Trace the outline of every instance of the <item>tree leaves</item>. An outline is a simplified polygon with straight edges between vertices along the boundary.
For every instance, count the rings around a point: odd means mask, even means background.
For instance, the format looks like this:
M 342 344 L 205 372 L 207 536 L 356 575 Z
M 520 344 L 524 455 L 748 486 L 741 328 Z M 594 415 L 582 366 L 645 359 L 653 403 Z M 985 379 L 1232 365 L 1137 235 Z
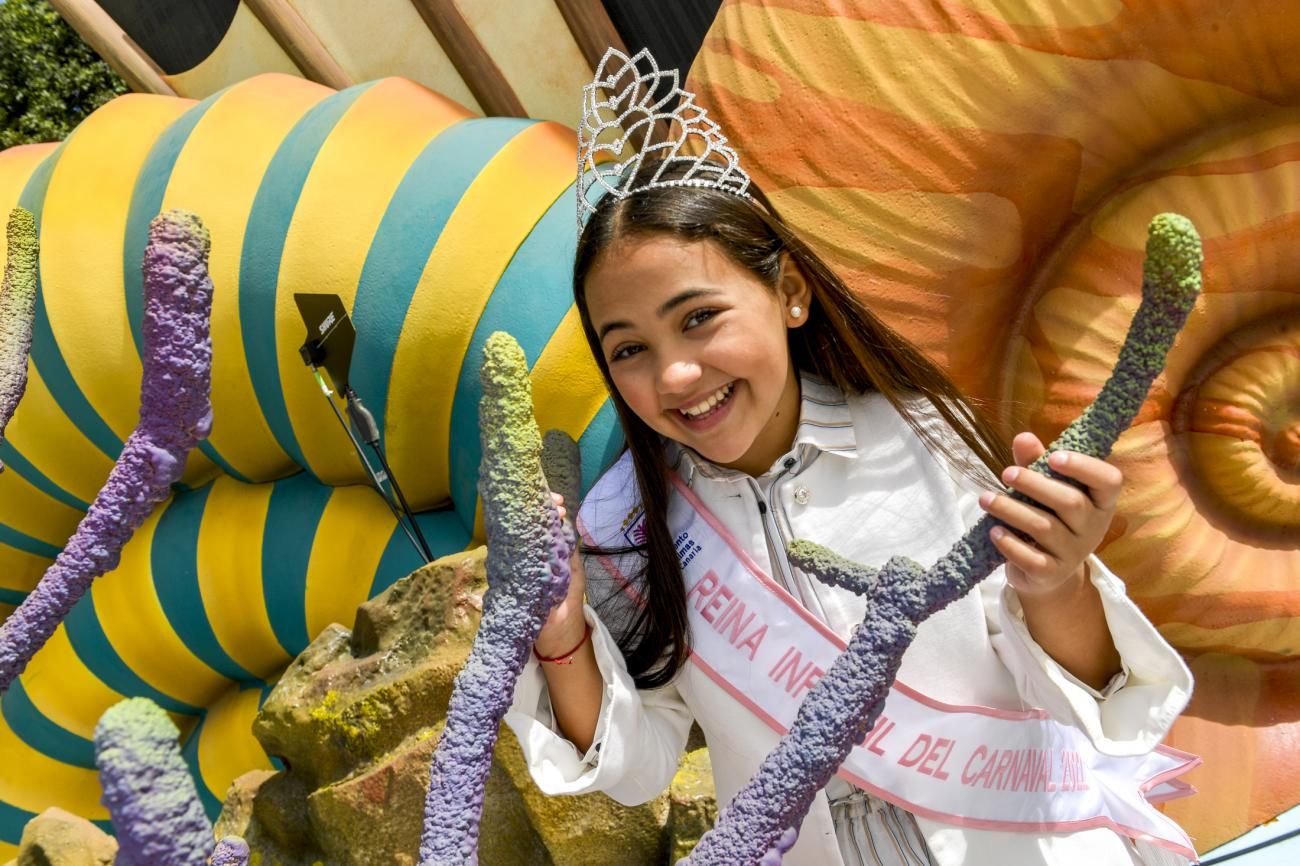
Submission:
M 105 102 L 128 91 L 128 87 L 81 39 L 45 0 L 0 0 L 0 149 L 30 143 L 64 140 L 80 121 Z

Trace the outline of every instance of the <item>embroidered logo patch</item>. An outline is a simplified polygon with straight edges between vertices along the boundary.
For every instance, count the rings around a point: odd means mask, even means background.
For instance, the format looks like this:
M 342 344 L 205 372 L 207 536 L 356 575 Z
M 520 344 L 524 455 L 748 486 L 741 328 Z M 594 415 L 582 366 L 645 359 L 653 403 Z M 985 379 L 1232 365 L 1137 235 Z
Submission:
M 638 504 L 629 511 L 622 523 L 622 532 L 625 539 L 630 545 L 637 546 L 644 545 L 646 541 L 645 514 L 643 508 Z

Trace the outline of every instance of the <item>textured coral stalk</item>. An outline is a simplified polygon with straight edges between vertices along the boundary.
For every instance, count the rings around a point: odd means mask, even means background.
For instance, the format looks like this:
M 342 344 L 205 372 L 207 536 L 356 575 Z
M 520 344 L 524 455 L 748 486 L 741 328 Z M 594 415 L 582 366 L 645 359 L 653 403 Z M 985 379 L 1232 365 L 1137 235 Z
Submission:
M 11 212 L 7 227 L 7 258 L 2 286 L 0 290 L 0 439 L 25 390 L 38 279 L 38 243 L 35 219 L 30 212 L 22 208 L 16 208 Z
M 570 559 L 575 546 L 575 535 L 559 518 L 543 474 L 540 437 L 534 418 L 526 358 L 516 341 L 500 331 L 488 338 L 484 351 L 480 421 L 483 454 L 479 484 L 488 543 L 486 566 L 489 588 L 484 598 L 482 619 L 468 659 L 455 681 L 445 728 L 433 757 L 420 850 L 420 866 L 459 866 L 475 862 L 485 786 L 501 721 L 512 700 L 514 687 L 545 619 L 568 589 Z M 568 478 L 577 479 L 578 466 L 570 465 Z M 557 466 L 554 475 L 567 474 Z
M 562 431 L 553 429 L 548 431 L 543 438 L 541 461 L 547 486 L 553 491 L 562 495 L 569 515 L 576 513 L 581 494 L 581 470 L 580 453 L 577 443 Z
M 222 838 L 218 843 L 210 860 L 210 866 L 247 866 L 249 859 L 250 849 L 245 840 L 237 836 L 228 836 Z
M 178 730 L 166 713 L 149 699 L 133 698 L 114 705 L 102 715 L 94 733 L 95 759 L 103 791 L 103 801 L 113 821 L 119 847 L 117 866 L 205 866 L 212 843 L 212 828 L 202 808 L 192 776 L 180 754 Z
M 116 567 L 122 547 L 159 502 L 168 497 L 170 485 L 180 477 L 188 453 L 210 428 L 211 410 L 209 401 L 211 358 L 209 319 L 212 287 L 207 268 L 209 234 L 195 215 L 173 210 L 153 219 L 143 262 L 145 305 L 143 328 L 144 354 L 140 422 L 127 440 L 107 480 L 68 543 L 28 597 L 0 627 L 0 695 L 6 690 L 98 576 Z
M 890 686 L 920 622 L 968 592 L 1005 560 L 987 537 L 995 521 L 986 515 L 928 571 L 907 558 L 895 557 L 878 570 L 854 564 L 811 542 L 797 541 L 789 546 L 791 562 L 824 580 L 866 595 L 870 600 L 865 621 L 856 628 L 844 652 L 804 700 L 792 726 L 753 777 L 720 814 L 717 823 L 683 864 L 776 864 L 774 850 L 784 831 L 800 826 L 814 798 L 880 714 Z M 1189 220 L 1175 214 L 1161 214 L 1151 222 L 1144 267 L 1143 297 L 1113 372 L 1096 399 L 1030 467 L 1047 475 L 1046 456 L 1054 450 L 1071 450 L 1106 459 L 1114 443 L 1136 415 L 1201 289 L 1201 242 Z

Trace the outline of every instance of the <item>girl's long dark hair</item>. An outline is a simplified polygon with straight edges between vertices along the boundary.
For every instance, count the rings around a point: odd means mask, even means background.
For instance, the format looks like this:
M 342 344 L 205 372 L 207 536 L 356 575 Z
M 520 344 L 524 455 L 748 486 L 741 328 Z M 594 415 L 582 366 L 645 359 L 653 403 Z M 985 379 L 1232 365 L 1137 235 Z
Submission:
M 905 403 L 907 396 L 923 395 L 983 465 L 998 473 L 1013 461 L 1009 449 L 984 416 L 921 351 L 874 316 L 833 271 L 791 230 L 761 190 L 750 184 L 753 201 L 714 189 L 686 186 L 656 187 L 619 199 L 606 194 L 579 237 L 574 268 L 575 301 L 589 345 L 608 386 L 630 450 L 645 516 L 646 540 L 637 550 L 645 560 L 636 585 L 645 602 L 617 638 L 630 672 L 639 688 L 654 688 L 671 682 L 689 655 L 690 641 L 684 580 L 666 520 L 669 497 L 669 472 L 660 436 L 632 412 L 615 387 L 587 308 L 585 280 L 602 255 L 624 241 L 665 235 L 688 241 L 711 241 L 775 292 L 781 272 L 783 253 L 802 273 L 813 291 L 806 324 L 789 332 L 791 356 L 796 369 L 812 372 L 850 394 L 877 391 L 890 402 L 930 448 L 968 476 L 982 482 L 978 468 L 921 423 Z M 678 178 L 682 171 L 670 166 L 661 178 Z M 659 166 L 645 162 L 640 173 L 647 177 Z M 626 602 L 620 593 L 609 596 L 606 603 Z

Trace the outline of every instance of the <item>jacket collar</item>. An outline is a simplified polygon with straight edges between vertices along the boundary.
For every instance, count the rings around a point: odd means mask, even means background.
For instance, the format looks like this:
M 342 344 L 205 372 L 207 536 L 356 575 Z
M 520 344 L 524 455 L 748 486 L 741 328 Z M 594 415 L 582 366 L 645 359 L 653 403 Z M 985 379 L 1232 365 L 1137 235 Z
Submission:
M 854 423 L 847 399 L 843 392 L 835 386 L 811 375 L 801 373 L 801 413 L 793 448 L 797 450 L 799 446 L 806 445 L 821 451 L 831 452 L 850 458 L 858 457 L 858 447 L 854 429 Z
M 790 453 L 798 455 L 805 464 L 813 452 L 830 452 L 849 458 L 858 457 L 858 447 L 854 429 L 854 421 L 845 395 L 836 386 L 809 374 L 800 372 L 801 399 L 800 419 Z M 714 464 L 694 451 L 673 440 L 664 439 L 667 462 L 690 486 L 696 472 L 709 479 L 727 479 L 743 477 L 741 472 Z M 776 472 L 787 455 L 782 455 L 768 472 Z

